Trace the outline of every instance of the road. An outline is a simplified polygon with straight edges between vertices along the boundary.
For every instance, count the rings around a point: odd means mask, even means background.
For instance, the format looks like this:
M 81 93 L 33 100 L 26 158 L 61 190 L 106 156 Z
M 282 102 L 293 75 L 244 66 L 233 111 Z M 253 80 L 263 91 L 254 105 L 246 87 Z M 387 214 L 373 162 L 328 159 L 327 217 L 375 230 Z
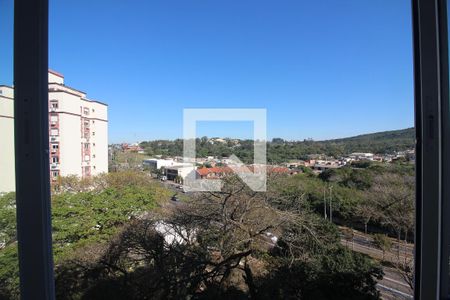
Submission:
M 377 286 L 381 293 L 383 299 L 413 299 L 413 292 L 409 285 L 406 282 L 399 272 L 395 269 L 387 267 L 384 267 L 383 270 L 385 274 L 382 280 L 378 284 Z
M 399 271 L 393 268 L 383 266 L 384 275 L 383 279 L 378 282 L 377 287 L 381 294 L 383 299 L 389 300 L 394 299 L 413 299 L 413 291 L 408 284 Z M 383 260 L 383 252 L 373 246 L 370 235 L 367 235 L 354 231 L 353 241 L 343 236 L 341 239 L 341 243 L 354 251 L 366 254 L 378 260 Z M 412 259 L 414 246 L 410 244 L 405 245 L 401 243 L 400 246 L 400 259 Z M 384 260 L 393 262 L 398 260 L 397 255 L 398 244 L 394 239 L 393 244 L 393 250 L 385 253 Z

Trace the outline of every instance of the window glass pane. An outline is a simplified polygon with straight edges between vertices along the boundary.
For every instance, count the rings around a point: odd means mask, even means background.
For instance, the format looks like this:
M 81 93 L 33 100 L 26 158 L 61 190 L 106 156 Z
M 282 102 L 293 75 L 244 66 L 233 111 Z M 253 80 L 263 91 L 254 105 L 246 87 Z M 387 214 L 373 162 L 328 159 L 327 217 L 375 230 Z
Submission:
M 126 2 L 109 5 L 101 1 L 51 2 L 49 92 L 51 119 L 53 239 L 57 297 L 112 298 L 237 298 L 276 299 L 302 297 L 306 299 L 343 299 L 410 298 L 412 294 L 414 222 L 414 150 L 411 9 L 409 1 L 281 1 L 235 1 L 137 1 L 130 7 Z M 189 156 L 188 145 L 196 146 Z
M 14 100 L 13 79 L 13 12 L 14 2 L 11 0 L 0 1 L 0 114 L 0 225 L 0 299 L 19 299 L 19 282 L 16 229 L 15 173 L 14 150 Z

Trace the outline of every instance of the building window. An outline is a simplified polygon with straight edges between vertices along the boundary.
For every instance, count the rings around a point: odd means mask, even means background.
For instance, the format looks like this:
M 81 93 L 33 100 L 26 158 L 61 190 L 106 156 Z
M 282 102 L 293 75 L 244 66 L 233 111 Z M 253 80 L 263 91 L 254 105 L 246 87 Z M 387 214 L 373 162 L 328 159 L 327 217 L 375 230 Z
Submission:
M 89 143 L 85 143 L 84 145 L 84 149 L 88 150 L 89 148 Z
M 94 153 L 92 156 L 94 159 L 96 157 Z M 95 168 L 95 167 L 94 166 L 94 168 Z
M 50 134 L 52 136 L 58 136 L 59 134 L 59 130 L 57 129 L 51 129 Z
M 83 110 L 83 112 L 85 115 L 89 115 L 89 109 L 85 107 Z
M 58 122 L 58 115 L 51 115 L 50 118 L 51 127 L 56 127 Z
M 92 135 L 95 136 L 95 132 L 92 132 Z
M 90 176 L 90 167 L 86 166 L 85 168 L 84 166 L 84 175 L 86 176 Z
M 54 177 L 54 178 L 59 176 L 59 171 L 52 171 L 52 177 Z
M 92 112 L 95 112 L 95 109 L 92 109 Z
M 58 101 L 56 100 L 51 100 L 50 105 L 51 109 L 58 109 L 59 107 Z
M 57 156 L 53 156 L 52 159 L 52 163 L 59 163 L 59 157 Z

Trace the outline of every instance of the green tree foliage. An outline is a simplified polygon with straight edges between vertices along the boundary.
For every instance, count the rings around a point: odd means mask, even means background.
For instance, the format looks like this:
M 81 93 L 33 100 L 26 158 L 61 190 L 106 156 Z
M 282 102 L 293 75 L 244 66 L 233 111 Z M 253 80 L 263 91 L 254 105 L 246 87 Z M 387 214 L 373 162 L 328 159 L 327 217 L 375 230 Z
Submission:
M 11 244 L 16 238 L 16 216 L 15 193 L 9 193 L 0 197 L 0 244 L 7 245 Z
M 63 178 L 56 189 L 58 193 L 52 195 L 52 215 L 53 247 L 55 263 L 57 267 L 69 257 L 78 249 L 90 244 L 100 244 L 108 242 L 111 237 L 118 232 L 121 226 L 155 208 L 162 200 L 170 197 L 171 193 L 152 181 L 147 174 L 136 172 L 121 172 L 98 176 L 88 182 L 74 178 Z M 16 242 L 15 199 L 14 192 L 0 197 L 0 218 L 2 235 L 6 237 L 7 245 L 5 249 L 0 250 L 0 281 L 2 288 L 1 293 L 9 295 L 9 297 L 16 298 L 18 293 L 18 271 Z
M 388 236 L 384 234 L 375 234 L 373 237 L 373 242 L 375 246 L 381 250 L 382 250 L 383 256 L 382 258 L 384 261 L 385 257 L 385 253 L 386 251 L 390 251 L 392 247 L 392 242 Z
M 351 219 L 355 212 L 355 205 L 360 202 L 363 196 L 362 192 L 356 189 L 348 187 L 338 181 L 334 182 L 327 182 L 315 176 L 310 176 L 307 174 L 300 174 L 285 178 L 281 178 L 271 183 L 283 198 L 279 198 L 279 201 L 295 203 L 300 199 L 305 199 L 304 204 L 309 209 L 323 215 L 325 198 L 327 205 L 329 205 L 330 198 L 332 202 L 333 216 L 345 219 Z M 330 186 L 332 186 L 332 192 L 330 195 Z
M 53 236 L 58 295 L 59 299 L 141 299 L 153 294 L 155 299 L 181 298 L 210 299 L 244 298 L 269 299 L 377 299 L 379 295 L 375 288 L 376 281 L 382 274 L 380 267 L 364 255 L 356 254 L 341 246 L 339 233 L 336 226 L 323 218 L 324 204 L 332 203 L 333 219 L 346 222 L 370 222 L 382 229 L 398 228 L 404 233 L 410 230 L 410 206 L 413 184 L 411 177 L 414 171 L 410 164 L 400 162 L 388 165 L 373 164 L 364 168 L 347 167 L 324 172 L 319 176 L 307 172 L 293 176 L 269 175 L 267 193 L 257 193 L 250 190 L 235 177 L 227 178 L 222 192 L 193 194 L 180 205 L 167 204 L 173 192 L 163 188 L 143 172 L 131 171 L 106 174 L 82 181 L 75 178 L 63 178 L 54 186 L 52 200 Z M 0 297 L 18 298 L 18 274 L 15 236 L 14 193 L 0 197 L 1 232 L 8 238 L 6 247 L 0 250 Z M 169 244 L 159 229 L 162 221 L 180 236 L 190 235 L 181 243 Z M 369 205 L 371 215 L 368 221 L 363 217 L 362 205 Z M 208 139 L 204 138 L 197 141 L 209 147 Z M 159 206 L 164 206 L 165 213 L 160 212 Z
M 370 187 L 371 182 L 373 173 L 371 170 L 366 170 L 356 169 L 350 166 L 347 166 L 336 169 L 329 169 L 322 172 L 319 176 L 320 179 L 327 182 L 334 183 L 338 183 L 339 185 L 360 190 L 364 190 Z
M 341 247 L 329 250 L 313 260 L 307 261 L 296 261 L 290 264 L 285 263 L 269 273 L 269 275 L 260 282 L 261 292 L 265 297 L 261 299 L 312 299 L 316 300 L 337 299 L 342 300 L 379 299 L 379 293 L 375 287 L 377 279 L 381 279 L 383 275 L 381 268 L 367 257 L 358 253 L 354 253 L 349 250 Z
M 376 280 L 382 276 L 381 268 L 366 257 L 353 253 L 340 245 L 337 230 L 333 225 L 304 210 L 299 210 L 295 203 L 281 207 L 275 199 L 279 196 L 274 189 L 267 194 L 250 191 L 238 178 L 227 178 L 223 192 L 195 194 L 193 199 L 165 214 L 154 213 L 143 219 L 133 221 L 112 239 L 108 245 L 86 247 L 75 257 L 59 269 L 57 280 L 58 299 L 68 299 L 77 294 L 79 298 L 92 299 L 144 299 L 151 295 L 153 299 L 249 299 L 329 299 L 331 295 L 336 299 L 378 299 L 378 293 L 375 288 Z M 279 242 L 271 241 L 266 234 L 275 232 L 279 237 Z

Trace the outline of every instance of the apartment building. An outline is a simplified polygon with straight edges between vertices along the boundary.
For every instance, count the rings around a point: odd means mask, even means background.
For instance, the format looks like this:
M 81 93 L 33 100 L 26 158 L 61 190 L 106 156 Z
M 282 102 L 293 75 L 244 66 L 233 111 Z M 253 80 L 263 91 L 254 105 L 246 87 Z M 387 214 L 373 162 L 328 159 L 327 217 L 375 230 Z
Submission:
M 14 95 L 14 91 L 10 86 L 0 85 L 0 136 L 1 134 L 0 143 L 0 192 L 6 192 L 15 190 L 15 172 L 14 149 L 14 105 L 13 99 Z
M 101 102 L 88 99 L 86 93 L 64 85 L 64 75 L 54 71 L 49 71 L 49 134 L 50 166 L 50 176 L 53 181 L 62 176 L 75 175 L 81 177 L 87 177 L 108 171 L 108 124 L 107 105 Z M 0 86 L 0 132 L 7 138 L 2 138 L 0 142 L 0 192 L 14 191 L 14 150 L 13 146 L 14 140 L 13 117 L 13 88 L 5 86 Z

